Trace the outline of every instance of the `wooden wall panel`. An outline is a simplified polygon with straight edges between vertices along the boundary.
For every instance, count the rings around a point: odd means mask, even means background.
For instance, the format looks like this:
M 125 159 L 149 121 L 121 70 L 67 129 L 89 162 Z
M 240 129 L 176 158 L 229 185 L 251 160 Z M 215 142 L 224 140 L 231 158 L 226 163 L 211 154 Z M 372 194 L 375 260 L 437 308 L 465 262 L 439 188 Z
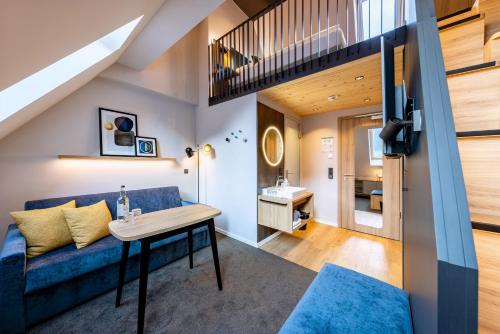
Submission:
M 440 18 L 457 12 L 472 7 L 474 3 L 474 0 L 435 0 L 436 17 L 439 19 Z
M 440 31 L 440 39 L 446 71 L 458 69 L 483 63 L 484 57 L 484 40 L 485 28 L 484 23 L 485 21 L 483 15 L 475 20 L 446 29 Z
M 485 20 L 486 28 L 485 41 L 489 40 L 491 36 L 500 31 L 500 0 L 480 0 L 480 4 L 479 8 L 480 12 L 485 14 Z
M 469 205 L 472 220 L 487 223 L 500 225 L 500 137 L 488 137 L 474 138 L 460 138 L 458 141 Z
M 275 185 L 278 175 L 284 175 L 284 157 L 279 165 L 275 167 L 271 166 L 266 162 L 262 152 L 262 136 L 267 128 L 272 125 L 276 126 L 280 131 L 284 139 L 284 115 L 281 113 L 261 103 L 258 103 L 257 108 L 258 115 L 257 116 L 258 121 L 257 132 L 257 153 L 258 175 L 258 192 L 260 193 L 262 188 L 263 188 Z M 276 230 L 264 226 L 258 225 L 258 241 L 262 240 L 274 233 Z
M 485 50 L 484 59 L 485 62 L 497 61 L 498 59 L 500 62 L 500 32 L 498 32 L 493 35 L 487 42 L 485 46 Z
M 496 129 L 500 129 L 500 66 L 495 67 L 470 73 L 452 76 L 448 76 L 448 84 L 453 113 L 457 132 L 468 131 L 474 131 Z

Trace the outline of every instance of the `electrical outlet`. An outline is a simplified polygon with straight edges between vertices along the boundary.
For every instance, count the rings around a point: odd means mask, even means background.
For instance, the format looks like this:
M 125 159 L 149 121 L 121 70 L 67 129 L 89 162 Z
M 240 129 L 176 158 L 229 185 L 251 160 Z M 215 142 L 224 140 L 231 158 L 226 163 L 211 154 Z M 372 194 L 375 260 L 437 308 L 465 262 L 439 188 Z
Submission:
M 184 169 L 184 174 L 188 174 L 189 172 L 189 170 L 188 169 Z

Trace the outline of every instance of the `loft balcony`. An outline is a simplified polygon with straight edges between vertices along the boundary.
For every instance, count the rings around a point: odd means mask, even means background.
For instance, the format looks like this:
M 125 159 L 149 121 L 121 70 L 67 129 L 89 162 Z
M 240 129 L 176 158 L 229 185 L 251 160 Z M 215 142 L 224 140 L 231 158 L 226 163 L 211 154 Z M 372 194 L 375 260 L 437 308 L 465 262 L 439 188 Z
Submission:
M 395 46 L 405 44 L 406 0 L 287 0 L 276 1 L 219 38 L 209 44 L 209 104 L 213 105 L 285 82 L 333 67 L 380 52 L 380 35 L 384 35 L 389 42 Z

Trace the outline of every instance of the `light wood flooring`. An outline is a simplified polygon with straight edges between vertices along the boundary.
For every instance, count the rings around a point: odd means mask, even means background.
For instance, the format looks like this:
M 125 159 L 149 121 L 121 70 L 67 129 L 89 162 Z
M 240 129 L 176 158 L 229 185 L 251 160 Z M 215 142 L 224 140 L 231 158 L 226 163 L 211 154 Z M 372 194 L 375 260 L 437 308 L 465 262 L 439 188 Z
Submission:
M 312 222 L 308 224 L 306 231 L 295 231 L 292 235 L 283 233 L 260 248 L 264 250 L 315 271 L 319 271 L 325 262 L 333 263 L 363 273 L 399 287 L 402 287 L 402 257 L 401 242 L 322 224 Z
M 316 223 L 310 223 L 305 231 L 297 231 L 292 235 L 283 233 L 260 248 L 264 250 L 315 271 L 319 271 L 325 262 L 330 262 L 366 274 L 399 287 L 402 287 L 402 257 L 401 242 Z M 479 268 L 479 334 L 500 333 L 500 234 L 474 230 L 474 236 Z
M 489 232 L 474 230 L 474 237 L 477 259 L 478 259 L 479 273 L 479 333 L 483 334 L 496 333 L 500 333 L 500 234 Z

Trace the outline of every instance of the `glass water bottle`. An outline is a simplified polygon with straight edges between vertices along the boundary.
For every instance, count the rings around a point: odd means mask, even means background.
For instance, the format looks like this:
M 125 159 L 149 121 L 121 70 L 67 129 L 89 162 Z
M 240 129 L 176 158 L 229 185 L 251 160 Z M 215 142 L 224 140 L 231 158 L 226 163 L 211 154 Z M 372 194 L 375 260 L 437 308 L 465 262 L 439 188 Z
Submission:
M 126 193 L 125 187 L 126 186 L 122 185 L 120 191 L 120 195 L 117 201 L 117 219 L 121 221 L 127 221 L 129 214 L 129 201 L 128 197 Z

